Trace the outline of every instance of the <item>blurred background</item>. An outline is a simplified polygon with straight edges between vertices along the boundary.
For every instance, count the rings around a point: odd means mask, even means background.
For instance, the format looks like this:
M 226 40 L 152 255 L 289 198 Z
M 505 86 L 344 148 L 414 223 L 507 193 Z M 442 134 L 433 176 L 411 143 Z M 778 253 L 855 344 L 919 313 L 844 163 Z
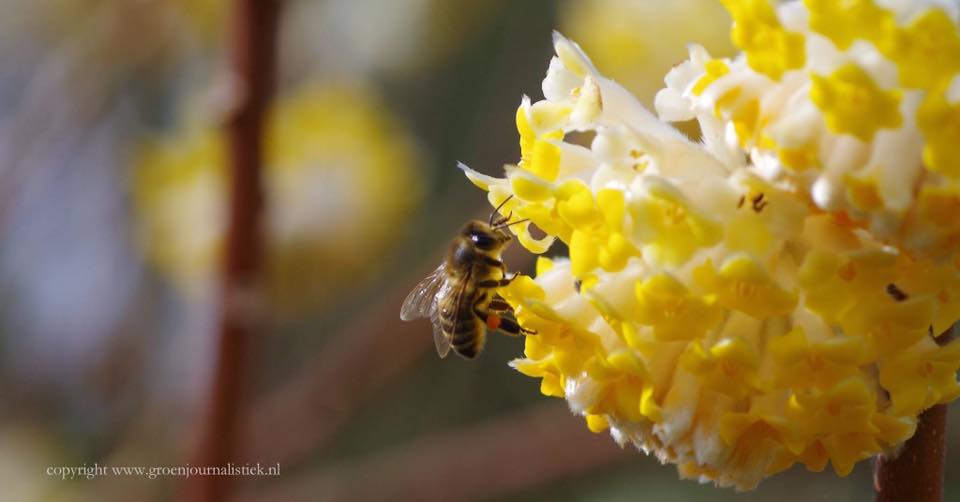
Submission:
M 622 82 L 649 105 L 667 70 L 685 57 L 687 42 L 700 42 L 717 55 L 730 55 L 727 15 L 712 0 L 287 0 L 282 15 L 277 93 L 266 135 L 265 321 L 257 331 L 244 377 L 241 447 L 248 461 L 281 466 L 281 476 L 243 478 L 233 486 L 238 500 L 851 500 L 872 498 L 871 464 L 863 461 L 848 479 L 796 469 L 766 481 L 754 492 L 741 494 L 677 479 L 676 470 L 638 452 L 619 449 L 606 433 L 594 435 L 560 401 L 540 396 L 538 382 L 514 372 L 506 363 L 522 353 L 522 340 L 493 336 L 478 361 L 436 358 L 427 321 L 401 323 L 398 307 L 408 291 L 439 263 L 454 233 L 465 220 L 489 214 L 486 198 L 455 169 L 458 160 L 491 175 L 520 156 L 513 116 L 524 92 L 537 99 L 551 52 L 551 30 L 558 29 L 584 46 L 602 72 Z M 4 500 L 166 500 L 176 497 L 183 478 L 104 477 L 66 480 L 44 474 L 52 466 L 179 466 L 190 462 L 214 364 L 218 263 L 226 226 L 226 153 L 221 125 L 231 98 L 226 44 L 230 18 L 227 0 L 0 0 L 0 263 L 0 483 Z M 947 500 L 960 500 L 960 408 L 950 416 Z M 512 269 L 530 271 L 532 257 L 515 248 L 505 258 Z

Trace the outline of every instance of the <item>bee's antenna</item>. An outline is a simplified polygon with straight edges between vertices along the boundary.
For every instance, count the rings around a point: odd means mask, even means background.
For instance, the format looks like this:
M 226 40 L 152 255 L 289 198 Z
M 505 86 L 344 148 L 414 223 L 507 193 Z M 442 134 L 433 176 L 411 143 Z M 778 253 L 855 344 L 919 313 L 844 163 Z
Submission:
M 500 229 L 509 227 L 513 225 L 530 221 L 529 218 L 519 220 L 508 223 L 505 222 L 502 224 L 497 225 L 492 228 L 496 229 Z
M 489 225 L 493 226 L 494 217 L 499 211 L 507 202 L 513 198 L 513 194 L 510 195 L 496 207 L 490 215 L 489 221 Z

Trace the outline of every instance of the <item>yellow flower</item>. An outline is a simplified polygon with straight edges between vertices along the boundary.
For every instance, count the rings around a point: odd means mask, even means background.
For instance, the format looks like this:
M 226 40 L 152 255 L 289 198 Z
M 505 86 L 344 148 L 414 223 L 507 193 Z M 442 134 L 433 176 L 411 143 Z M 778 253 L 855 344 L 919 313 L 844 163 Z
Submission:
M 396 229 L 418 197 L 420 191 L 415 180 L 418 152 L 413 140 L 403 133 L 375 97 L 359 87 L 313 85 L 279 98 L 266 134 L 265 186 L 270 202 L 267 218 L 267 284 L 276 307 L 287 310 L 316 305 L 341 286 L 362 280 L 376 265 L 373 255 L 397 235 Z M 218 125 L 201 123 L 187 125 L 173 135 L 148 142 L 138 157 L 132 182 L 136 207 L 142 220 L 141 242 L 150 261 L 188 290 L 204 285 L 215 272 L 226 223 L 226 151 Z
M 924 409 L 936 404 L 949 402 L 960 396 L 960 388 L 956 376 L 956 367 L 960 362 L 960 344 L 954 343 L 942 348 L 931 340 L 925 340 L 923 344 L 918 344 L 905 351 L 895 353 L 886 360 L 880 374 L 880 382 L 890 394 L 892 409 L 902 412 L 917 409 Z M 916 392 L 918 385 L 927 392 Z
M 702 94 L 706 87 L 717 80 L 721 77 L 729 72 L 729 67 L 724 61 L 715 59 L 705 63 L 704 65 L 705 75 L 698 80 L 691 90 L 694 95 L 698 95 Z
M 762 395 L 764 391 L 758 373 L 761 357 L 759 352 L 755 346 L 741 338 L 723 338 L 711 346 L 707 351 L 698 340 L 689 344 L 681 356 L 680 363 L 684 368 L 701 379 L 703 388 L 714 390 L 734 399 L 747 399 L 755 395 Z
M 866 73 L 856 65 L 847 65 L 840 68 L 828 77 L 812 74 L 811 100 L 824 112 L 827 126 L 833 132 L 851 134 L 864 141 L 870 141 L 877 129 L 898 127 L 903 123 L 898 108 L 901 94 L 897 91 L 884 91 L 878 88 Z
M 888 284 L 894 284 L 897 278 L 896 263 L 896 256 L 892 253 L 881 250 L 857 250 L 841 256 L 824 250 L 813 250 L 806 255 L 799 271 L 798 278 L 802 287 L 809 292 L 805 304 L 807 308 L 832 323 L 841 323 L 847 314 L 856 309 L 858 305 L 871 300 L 881 304 L 883 300 L 891 300 L 885 291 Z
M 884 34 L 895 28 L 892 13 L 879 7 L 871 0 L 856 0 L 841 2 L 833 0 L 804 0 L 804 4 L 809 11 L 810 21 L 810 29 L 827 37 L 840 49 L 845 50 L 857 39 L 863 39 L 875 42 L 884 38 Z
M 858 364 L 865 359 L 865 342 L 861 337 L 841 336 L 812 341 L 807 337 L 802 327 L 795 327 L 785 334 L 771 340 L 769 349 L 772 353 L 775 364 L 773 385 L 782 388 L 805 389 L 810 387 L 817 388 L 826 388 L 832 384 L 860 374 Z
M 663 180 L 651 177 L 647 179 L 643 191 L 632 209 L 631 213 L 635 220 L 644 224 L 635 226 L 636 240 L 648 243 L 643 250 L 651 261 L 673 264 L 680 264 L 687 261 L 698 249 L 714 245 L 721 238 L 721 231 L 716 222 L 711 220 L 688 201 L 681 191 Z
M 927 239 L 929 248 L 934 251 L 933 256 L 938 259 L 949 259 L 957 254 L 960 249 L 960 227 L 955 216 L 960 208 L 960 187 L 953 182 L 940 185 L 928 185 L 921 188 L 917 200 L 917 210 L 908 216 L 905 222 L 904 234 L 907 239 Z
M 856 462 L 870 457 L 880 449 L 878 431 L 872 423 L 873 416 L 877 413 L 876 406 L 877 397 L 864 378 L 860 376 L 854 376 L 840 381 L 831 387 L 823 390 L 816 388 L 791 394 L 787 402 L 786 413 L 793 423 L 800 424 L 801 433 L 811 438 L 813 445 L 822 448 L 831 462 L 836 473 L 841 476 L 848 476 Z
M 226 0 L 181 0 L 173 2 L 173 9 L 180 19 L 193 26 L 197 32 L 208 42 L 216 40 L 217 37 L 225 34 L 224 25 L 228 18 L 226 9 L 229 5 Z
M 717 297 L 719 303 L 727 308 L 743 311 L 759 319 L 790 313 L 796 304 L 796 296 L 780 287 L 771 279 L 760 265 L 747 256 L 739 255 L 728 259 L 718 271 L 714 269 L 712 264 L 709 260 L 694 271 L 694 279 L 704 290 Z
M 960 178 L 960 145 L 956 140 L 960 131 L 960 102 L 949 102 L 941 89 L 936 91 L 928 94 L 920 106 L 917 113 L 917 121 L 920 129 L 924 134 L 927 140 L 923 150 L 923 160 L 930 170 L 944 175 L 954 179 Z
M 881 51 L 899 66 L 900 82 L 903 87 L 928 89 L 955 75 L 960 69 L 960 36 L 957 32 L 957 23 L 944 11 L 937 8 L 931 8 L 891 35 L 889 41 L 880 44 Z
M 802 67 L 805 59 L 804 44 L 804 37 L 800 34 L 789 31 L 783 28 L 773 7 L 768 0 L 723 0 L 722 2 L 729 10 L 734 22 L 731 36 L 735 44 L 744 51 L 747 61 L 751 68 L 774 79 L 779 79 L 785 71 Z
M 720 323 L 722 311 L 713 301 L 691 294 L 683 283 L 666 273 L 659 273 L 636 283 L 636 292 L 638 304 L 635 313 L 636 319 L 639 324 L 652 327 L 654 337 L 658 340 L 673 340 L 698 339 L 708 330 Z
M 845 477 L 858 461 L 895 448 L 913 433 L 919 412 L 960 396 L 955 374 L 960 366 L 960 342 L 939 348 L 930 336 L 960 320 L 960 234 L 952 210 L 960 201 L 952 183 L 930 175 L 904 187 L 902 170 L 920 172 L 923 138 L 913 119 L 923 95 L 896 86 L 896 77 L 856 59 L 855 49 L 874 39 L 860 24 L 846 32 L 838 19 L 851 13 L 809 0 L 817 15 L 806 18 L 798 0 L 774 7 L 764 1 L 728 1 L 746 57 L 720 61 L 694 46 L 689 61 L 672 70 L 657 101 L 658 112 L 677 120 L 698 119 L 704 137 L 695 143 L 655 118 L 620 86 L 602 76 L 576 44 L 558 35 L 544 85 L 545 100 L 523 100 L 516 124 L 521 140 L 520 164 L 507 166 L 503 179 L 462 168 L 494 205 L 508 201 L 501 211 L 529 219 L 548 235 L 536 241 L 526 226 L 511 227 L 527 250 L 542 254 L 553 238 L 567 244 L 570 258 L 538 259 L 536 278 L 521 277 L 501 291 L 522 325 L 539 333 L 526 338 L 524 357 L 510 363 L 522 373 L 541 380 L 541 393 L 565 399 L 592 432 L 604 431 L 677 466 L 680 475 L 746 490 L 797 463 L 819 472 L 829 463 L 837 474 Z M 812 31 L 820 30 L 852 50 L 845 64 L 817 44 L 806 57 L 792 48 Z M 887 20 L 895 15 L 863 1 L 852 7 Z M 589 147 L 571 142 L 568 132 L 593 134 Z M 921 222 L 907 231 L 890 222 Z M 786 170 L 779 162 L 786 157 L 797 161 Z M 868 152 L 888 154 L 867 163 Z M 764 48 L 756 44 L 772 40 L 780 44 Z M 801 25 L 816 18 L 816 28 Z

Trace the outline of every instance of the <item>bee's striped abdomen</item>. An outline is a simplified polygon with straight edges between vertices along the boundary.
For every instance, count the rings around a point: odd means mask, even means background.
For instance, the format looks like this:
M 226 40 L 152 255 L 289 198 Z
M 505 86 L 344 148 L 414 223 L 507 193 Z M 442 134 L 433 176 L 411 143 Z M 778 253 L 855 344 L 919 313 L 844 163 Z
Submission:
M 451 340 L 452 347 L 457 353 L 466 358 L 471 359 L 475 358 L 481 351 L 484 345 L 486 333 L 482 323 L 476 321 L 474 330 L 470 332 L 454 334 Z
M 462 356 L 471 359 L 477 356 L 483 348 L 485 337 L 484 321 L 479 319 L 474 311 L 474 305 L 477 301 L 473 298 L 465 298 L 472 301 L 462 301 L 458 303 L 456 309 L 444 309 L 441 313 L 441 326 L 445 335 L 449 339 L 454 350 Z

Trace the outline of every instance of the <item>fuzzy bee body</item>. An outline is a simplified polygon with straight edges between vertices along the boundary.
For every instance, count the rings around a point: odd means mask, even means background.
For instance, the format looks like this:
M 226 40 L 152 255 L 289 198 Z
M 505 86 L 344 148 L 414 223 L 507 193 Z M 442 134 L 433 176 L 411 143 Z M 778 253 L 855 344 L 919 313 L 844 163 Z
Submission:
M 432 320 L 434 341 L 440 358 L 446 357 L 451 348 L 459 355 L 468 359 L 474 358 L 483 350 L 487 329 L 498 330 L 511 335 L 532 334 L 533 332 L 520 327 L 512 317 L 512 308 L 496 294 L 496 289 L 510 283 L 513 278 L 506 275 L 506 268 L 499 257 L 512 238 L 504 229 L 506 219 L 488 223 L 476 220 L 467 223 L 452 243 L 446 258 L 436 270 L 416 286 L 406 298 L 401 309 L 401 319 L 406 320 L 428 317 Z
M 449 340 L 455 352 L 467 358 L 475 358 L 483 348 L 486 336 L 486 319 L 481 319 L 477 312 L 486 312 L 494 288 L 477 286 L 482 281 L 497 281 L 505 279 L 502 268 L 490 265 L 495 261 L 500 263 L 500 250 L 484 250 L 479 248 L 471 235 L 487 235 L 495 238 L 495 230 L 483 228 L 483 222 L 470 222 L 452 244 L 445 262 L 446 281 L 450 286 L 450 292 L 438 299 L 440 311 L 440 326 L 444 334 Z M 510 236 L 506 236 L 505 246 Z
M 473 305 L 477 303 L 484 303 L 488 294 L 475 288 L 471 291 L 465 291 L 458 304 L 453 304 L 452 300 L 446 300 L 446 305 L 440 307 L 440 326 L 443 333 L 456 353 L 468 358 L 475 358 L 484 346 L 486 334 L 485 327 L 474 311 Z M 484 308 L 479 304 L 476 308 Z

